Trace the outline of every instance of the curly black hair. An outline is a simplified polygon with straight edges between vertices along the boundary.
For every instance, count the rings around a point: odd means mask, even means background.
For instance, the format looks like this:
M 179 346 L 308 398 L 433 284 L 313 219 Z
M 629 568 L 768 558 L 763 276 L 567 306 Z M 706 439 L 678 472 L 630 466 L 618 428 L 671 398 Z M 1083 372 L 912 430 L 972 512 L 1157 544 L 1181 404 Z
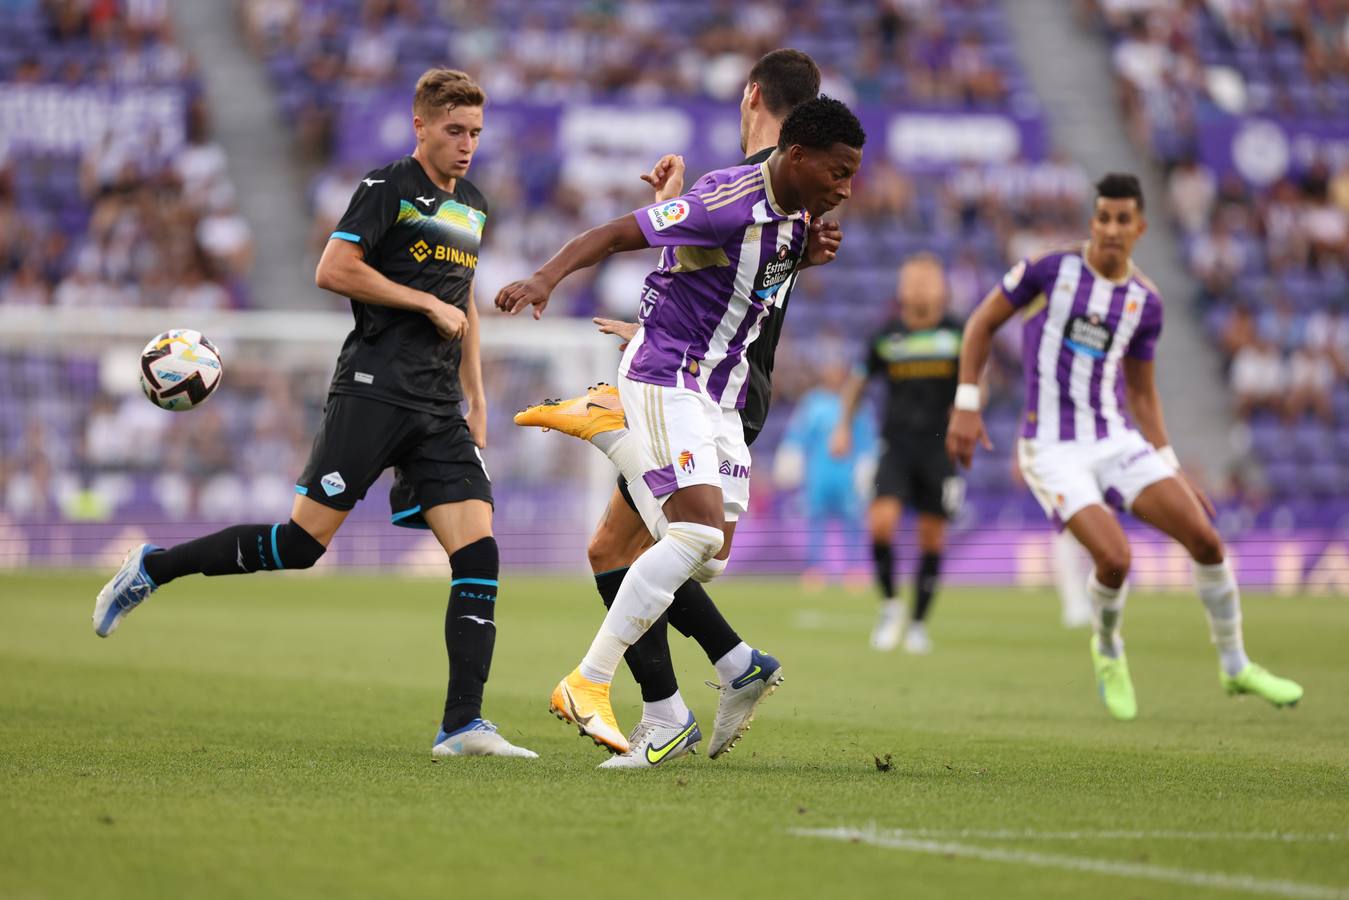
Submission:
M 822 94 L 795 107 L 782 124 L 777 148 L 783 150 L 795 144 L 814 149 L 827 149 L 838 142 L 860 150 L 865 143 L 866 135 L 860 122 L 844 103 Z
M 1095 185 L 1098 198 L 1119 199 L 1133 198 L 1136 202 L 1137 209 L 1141 212 L 1144 208 L 1144 199 L 1140 181 L 1136 175 L 1129 173 L 1107 173 Z

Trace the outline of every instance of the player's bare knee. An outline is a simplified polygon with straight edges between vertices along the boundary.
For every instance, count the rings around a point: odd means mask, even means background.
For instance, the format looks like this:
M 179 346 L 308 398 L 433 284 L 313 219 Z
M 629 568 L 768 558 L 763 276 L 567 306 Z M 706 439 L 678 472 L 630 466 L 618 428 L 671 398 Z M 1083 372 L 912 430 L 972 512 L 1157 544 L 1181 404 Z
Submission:
M 1127 545 L 1122 547 L 1104 548 L 1097 551 L 1093 556 L 1101 582 L 1109 587 L 1118 587 L 1127 578 L 1131 564 L 1131 553 Z
M 604 572 L 623 567 L 628 561 L 620 558 L 624 555 L 618 541 L 602 527 L 591 536 L 587 549 L 590 566 L 593 572 Z
M 1194 561 L 1203 565 L 1215 565 L 1222 562 L 1225 557 L 1225 550 L 1221 539 L 1215 529 L 1206 524 L 1192 536 L 1187 543 L 1187 549 Z

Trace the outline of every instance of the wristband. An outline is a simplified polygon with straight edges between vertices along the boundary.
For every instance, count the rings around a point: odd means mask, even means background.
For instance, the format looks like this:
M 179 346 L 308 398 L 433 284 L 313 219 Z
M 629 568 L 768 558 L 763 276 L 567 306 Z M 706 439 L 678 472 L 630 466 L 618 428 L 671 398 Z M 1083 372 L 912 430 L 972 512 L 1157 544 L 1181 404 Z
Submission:
M 981 412 L 981 404 L 980 390 L 978 384 L 960 384 L 957 388 L 954 399 L 954 408 L 959 411 Z
M 1174 449 L 1170 444 L 1157 449 L 1157 453 L 1166 464 L 1174 471 L 1179 472 L 1181 467 L 1178 457 Z

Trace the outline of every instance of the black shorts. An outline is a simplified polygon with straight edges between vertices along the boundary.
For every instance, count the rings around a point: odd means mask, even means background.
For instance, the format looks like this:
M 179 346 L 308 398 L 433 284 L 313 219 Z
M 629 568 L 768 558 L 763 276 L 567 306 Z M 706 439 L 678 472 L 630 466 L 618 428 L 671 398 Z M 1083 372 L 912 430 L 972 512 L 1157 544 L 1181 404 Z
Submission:
M 921 513 L 950 518 L 958 512 L 963 501 L 964 487 L 945 449 L 944 441 L 930 438 L 919 439 L 889 436 L 883 442 L 883 451 L 877 468 L 875 493 L 877 497 L 897 497 L 903 505 Z
M 362 397 L 334 394 L 329 396 L 307 465 L 296 486 L 296 491 L 327 507 L 350 511 L 387 467 L 394 467 L 396 478 L 389 497 L 392 521 L 399 526 L 427 528 L 421 512 L 437 505 L 475 499 L 492 503 L 491 483 L 479 451 L 462 416 L 429 414 Z

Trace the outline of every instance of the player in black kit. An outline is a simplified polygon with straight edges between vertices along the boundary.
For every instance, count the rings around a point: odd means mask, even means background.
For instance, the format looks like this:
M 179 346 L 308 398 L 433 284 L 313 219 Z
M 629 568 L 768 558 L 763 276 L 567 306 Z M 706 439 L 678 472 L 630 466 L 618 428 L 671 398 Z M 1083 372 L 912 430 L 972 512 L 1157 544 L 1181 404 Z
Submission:
M 315 274 L 319 287 L 349 296 L 356 323 L 340 353 L 322 420 L 287 523 L 239 525 L 164 550 L 147 544 L 136 546 L 95 603 L 94 628 L 101 637 L 111 634 L 130 611 L 170 580 L 189 574 L 221 575 L 311 567 L 317 562 L 352 508 L 387 467 L 396 469 L 390 502 L 396 524 L 429 528 L 449 555 L 453 576 L 444 626 L 451 671 L 442 726 L 432 748 L 435 756 L 482 755 L 535 757 L 533 752 L 510 744 L 480 712 L 494 647 L 499 552 L 492 531 L 492 491 L 480 450 L 486 439 L 486 414 L 473 283 L 488 206 L 481 193 L 465 178 L 483 128 L 484 91 L 462 72 L 433 68 L 419 79 L 412 108 L 417 147 L 413 154 L 365 175 L 326 247 Z M 468 415 L 460 414 L 460 400 L 468 401 Z
M 937 586 L 947 519 L 959 509 L 965 492 L 944 447 L 946 425 L 956 389 L 962 324 L 945 313 L 946 283 L 941 261 L 931 254 L 920 254 L 906 261 L 899 273 L 899 314 L 869 341 L 863 366 L 842 389 L 843 416 L 831 439 L 831 450 L 840 457 L 847 454 L 851 439 L 851 425 L 868 379 L 883 376 L 888 389 L 882 425 L 883 450 L 876 476 L 876 492 L 868 514 L 877 578 L 882 597 L 880 616 L 871 643 L 878 650 L 891 650 L 898 644 L 903 622 L 902 609 L 895 598 L 893 538 L 905 505 L 917 510 L 920 555 L 912 614 L 903 638 L 905 651 L 924 654 L 932 650 L 925 624 Z

